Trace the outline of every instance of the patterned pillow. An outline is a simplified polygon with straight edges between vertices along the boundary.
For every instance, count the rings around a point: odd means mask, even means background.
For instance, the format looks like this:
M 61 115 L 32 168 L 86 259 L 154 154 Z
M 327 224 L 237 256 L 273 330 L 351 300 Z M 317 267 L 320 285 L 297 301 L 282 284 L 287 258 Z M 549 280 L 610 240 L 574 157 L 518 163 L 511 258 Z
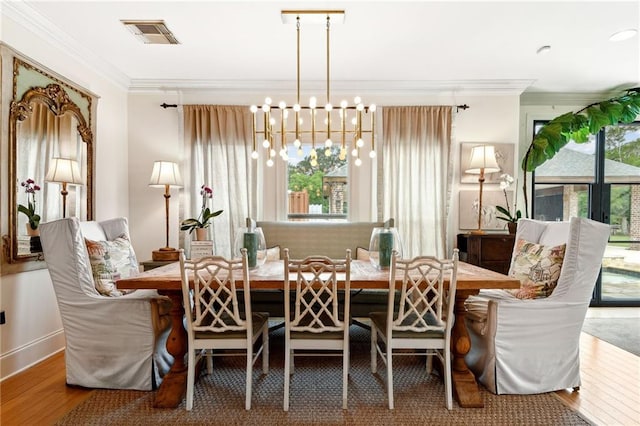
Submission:
M 557 284 L 561 269 L 566 249 L 566 244 L 562 244 L 557 246 L 546 246 L 520 239 L 516 242 L 515 258 L 510 276 L 517 278 L 521 281 L 521 285 L 520 289 L 514 290 L 509 290 L 514 296 L 520 299 L 526 299 L 543 298 L 551 295 Z
M 102 295 L 114 297 L 120 296 L 129 292 L 127 291 L 118 290 L 115 284 L 116 280 L 134 275 L 138 272 L 138 265 L 136 264 L 130 242 L 124 235 L 111 241 L 94 241 L 86 239 L 85 242 L 89 256 L 93 274 L 94 282 L 97 291 Z

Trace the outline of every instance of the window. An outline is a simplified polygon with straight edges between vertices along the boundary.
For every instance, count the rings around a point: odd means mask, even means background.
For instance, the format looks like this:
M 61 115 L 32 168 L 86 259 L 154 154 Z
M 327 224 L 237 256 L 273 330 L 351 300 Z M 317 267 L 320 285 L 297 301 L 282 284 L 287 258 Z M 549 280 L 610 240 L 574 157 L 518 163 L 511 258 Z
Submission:
M 552 158 L 536 169 L 533 178 L 534 199 L 532 205 L 533 217 L 542 220 L 567 220 L 573 216 L 588 217 L 611 225 L 611 236 L 604 256 L 602 278 L 596 286 L 593 305 L 637 305 L 640 301 L 640 218 L 640 122 L 606 127 L 586 143 L 578 144 L 571 141 Z M 544 122 L 534 122 L 534 132 L 539 130 Z
M 312 150 L 312 144 L 304 144 L 297 150 L 293 145 L 288 148 L 288 219 L 346 219 L 348 211 L 348 157 L 340 158 L 340 147 L 332 147 L 327 157 L 323 144 L 316 144 L 315 162 Z

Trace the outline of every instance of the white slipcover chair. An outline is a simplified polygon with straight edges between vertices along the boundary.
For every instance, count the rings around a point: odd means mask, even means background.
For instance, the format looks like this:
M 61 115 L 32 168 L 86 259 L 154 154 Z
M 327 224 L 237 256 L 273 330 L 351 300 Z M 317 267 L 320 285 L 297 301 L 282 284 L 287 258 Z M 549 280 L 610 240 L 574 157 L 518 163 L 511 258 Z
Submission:
M 67 384 L 95 388 L 151 390 L 157 387 L 174 360 L 166 349 L 166 341 L 170 328 L 169 310 L 171 302 L 153 290 L 140 290 L 118 297 L 102 296 L 95 288 L 91 266 L 85 243 L 85 238 L 97 241 L 112 240 L 124 234 L 129 239 L 127 218 L 118 218 L 100 222 L 81 222 L 74 217 L 41 224 L 40 234 L 44 255 L 55 291 L 64 330 L 66 343 L 65 356 Z
M 521 238 L 531 242 L 553 246 L 566 243 L 566 250 L 557 286 L 548 298 L 521 300 L 502 290 L 482 290 L 479 295 L 468 298 L 466 321 L 471 340 L 471 349 L 465 358 L 466 363 L 483 385 L 492 392 L 498 394 L 534 394 L 569 388 L 577 389 L 580 385 L 579 338 L 610 232 L 608 225 L 588 219 L 575 217 L 566 222 L 545 222 L 522 218 L 518 224 L 516 241 Z

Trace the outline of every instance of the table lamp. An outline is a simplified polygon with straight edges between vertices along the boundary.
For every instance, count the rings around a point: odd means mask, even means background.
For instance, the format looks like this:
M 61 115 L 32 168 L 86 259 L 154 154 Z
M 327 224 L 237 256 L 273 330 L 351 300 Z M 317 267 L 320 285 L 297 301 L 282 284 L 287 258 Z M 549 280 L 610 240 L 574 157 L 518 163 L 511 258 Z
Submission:
M 499 167 L 496 160 L 494 146 L 490 145 L 480 145 L 472 148 L 471 157 L 469 165 L 465 172 L 471 174 L 478 174 L 479 190 L 478 223 L 478 229 L 470 233 L 475 234 L 484 234 L 482 227 L 482 210 L 483 188 L 483 184 L 485 180 L 485 173 L 492 173 L 500 171 Z
M 83 184 L 83 179 L 80 173 L 80 168 L 77 160 L 66 158 L 52 158 L 49 163 L 48 171 L 45 177 L 46 182 L 61 183 L 62 187 L 61 191 L 62 199 L 63 214 L 62 217 L 66 218 L 66 198 L 68 194 L 67 187 L 68 184 Z
M 165 191 L 164 195 L 165 201 L 165 225 L 166 243 L 165 247 L 152 251 L 152 259 L 155 261 L 175 261 L 179 260 L 179 251 L 169 246 L 169 210 L 170 188 L 174 187 L 178 188 L 182 187 L 182 181 L 179 169 L 177 163 L 166 161 L 155 161 L 153 167 L 152 173 L 149 186 L 154 187 L 164 187 Z

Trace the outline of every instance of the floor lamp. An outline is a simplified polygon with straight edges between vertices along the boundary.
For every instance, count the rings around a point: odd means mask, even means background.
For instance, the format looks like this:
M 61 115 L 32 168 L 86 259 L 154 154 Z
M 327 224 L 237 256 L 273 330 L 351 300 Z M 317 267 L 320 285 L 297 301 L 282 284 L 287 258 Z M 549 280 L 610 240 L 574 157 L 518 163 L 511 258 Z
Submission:
M 63 212 L 62 217 L 66 218 L 66 198 L 68 194 L 67 187 L 68 184 L 83 184 L 83 179 L 80 173 L 80 168 L 77 160 L 65 158 L 52 158 L 49 163 L 48 171 L 45 177 L 45 181 L 57 183 L 61 183 L 62 187 L 61 191 Z
M 154 187 L 164 187 L 165 191 L 164 195 L 165 201 L 165 226 L 166 242 L 165 247 L 152 251 L 152 259 L 155 261 L 175 261 L 179 260 L 179 251 L 174 248 L 169 247 L 169 210 L 170 188 L 175 187 L 177 188 L 182 187 L 182 181 L 179 169 L 177 163 L 166 161 L 155 161 L 154 163 L 149 186 Z
M 492 173 L 500 171 L 500 167 L 498 165 L 496 160 L 494 146 L 490 145 L 480 145 L 472 148 L 471 157 L 469 165 L 465 172 L 471 174 L 478 174 L 479 190 L 478 221 L 478 227 L 475 231 L 471 231 L 472 234 L 484 234 L 482 228 L 483 188 L 483 184 L 485 180 L 485 173 Z

